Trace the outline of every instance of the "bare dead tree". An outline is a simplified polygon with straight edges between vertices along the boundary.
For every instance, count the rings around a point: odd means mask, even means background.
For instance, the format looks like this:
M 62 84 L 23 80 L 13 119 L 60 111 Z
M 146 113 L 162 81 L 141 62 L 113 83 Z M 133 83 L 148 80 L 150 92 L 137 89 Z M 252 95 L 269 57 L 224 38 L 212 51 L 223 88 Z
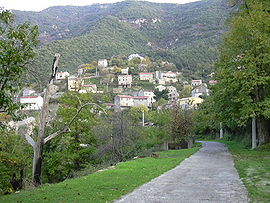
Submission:
M 25 137 L 28 142 L 32 147 L 34 151 L 33 162 L 32 173 L 33 177 L 33 184 L 38 187 L 41 183 L 41 174 L 43 158 L 43 149 L 45 144 L 52 139 L 64 133 L 66 133 L 71 132 L 70 127 L 84 108 L 90 105 L 93 105 L 101 109 L 106 113 L 104 109 L 102 107 L 95 103 L 86 103 L 80 106 L 80 107 L 75 114 L 65 126 L 59 129 L 55 132 L 46 137 L 45 132 L 45 128 L 48 122 L 49 102 L 51 96 L 55 93 L 55 89 L 53 84 L 58 66 L 60 55 L 61 54 L 55 54 L 55 55 L 52 67 L 52 73 L 49 82 L 45 91 L 45 93 L 43 101 L 43 106 L 41 110 L 39 126 L 38 133 L 37 141 L 35 142 L 31 136 L 27 135 L 25 135 Z

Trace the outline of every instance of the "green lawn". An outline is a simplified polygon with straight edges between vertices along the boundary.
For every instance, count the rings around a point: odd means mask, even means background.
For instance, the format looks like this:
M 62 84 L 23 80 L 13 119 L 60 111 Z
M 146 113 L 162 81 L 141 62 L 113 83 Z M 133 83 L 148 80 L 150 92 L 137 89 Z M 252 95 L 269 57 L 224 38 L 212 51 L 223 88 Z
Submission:
M 242 145 L 238 143 L 231 141 L 221 141 L 226 144 L 233 155 L 236 168 L 239 174 L 249 193 L 249 196 L 252 202 L 270 202 L 270 144 L 261 147 L 255 150 L 248 149 L 244 149 Z
M 160 152 L 157 159 L 148 157 L 126 162 L 120 163 L 116 165 L 115 169 L 99 172 L 86 176 L 80 178 L 67 180 L 58 184 L 50 184 L 44 185 L 36 189 L 21 192 L 17 194 L 8 195 L 0 197 L 0 202 L 68 202 L 110 202 L 121 197 L 121 196 L 130 192 L 137 187 L 145 183 L 178 165 L 182 161 L 197 151 L 198 151 L 199 147 L 189 149 Z

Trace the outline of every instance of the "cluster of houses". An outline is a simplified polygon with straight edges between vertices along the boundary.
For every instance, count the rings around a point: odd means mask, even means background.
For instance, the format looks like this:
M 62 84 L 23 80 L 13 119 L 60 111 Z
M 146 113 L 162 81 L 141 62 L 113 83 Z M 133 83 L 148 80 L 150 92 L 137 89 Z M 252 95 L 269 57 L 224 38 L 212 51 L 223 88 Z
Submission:
M 203 102 L 203 98 L 209 95 L 210 92 L 206 84 L 201 80 L 192 80 L 191 83 L 192 91 L 190 97 L 184 98 L 179 98 L 179 94 L 177 90 L 173 85 L 173 84 L 178 82 L 178 79 L 181 74 L 179 72 L 165 71 L 145 72 L 141 72 L 136 75 L 129 74 L 129 67 L 121 69 L 121 73 L 116 75 L 118 88 L 113 88 L 113 92 L 119 94 L 114 97 L 114 106 L 120 108 L 128 108 L 141 105 L 144 105 L 151 108 L 156 101 L 155 97 L 154 90 L 147 90 L 143 89 L 139 91 L 128 92 L 129 88 L 131 88 L 135 80 L 144 81 L 157 85 L 154 88 L 159 91 L 167 90 L 168 94 L 168 105 L 179 105 L 184 109 L 196 108 Z M 89 75 L 85 74 L 85 68 L 81 66 L 78 70 L 78 76 L 71 75 L 67 72 L 60 72 L 56 73 L 56 81 L 65 81 L 68 91 L 75 91 L 81 93 L 103 93 L 103 91 L 98 91 L 97 85 L 89 82 L 91 78 L 100 77 L 97 70 L 101 68 L 104 69 L 109 68 L 107 59 L 98 60 L 95 74 Z M 25 89 L 22 96 L 20 98 L 20 103 L 25 105 L 24 110 L 40 110 L 43 104 L 43 99 L 41 95 L 30 89 Z M 142 61 L 144 58 L 137 54 L 133 54 L 128 57 L 128 61 L 138 58 Z M 209 85 L 215 85 L 217 81 L 213 80 L 209 80 Z M 167 61 L 162 63 L 168 63 Z
M 207 88 L 207 84 L 202 82 L 202 80 L 192 80 L 191 85 L 193 88 L 191 93 L 191 97 L 183 98 L 179 98 L 179 94 L 177 90 L 174 86 L 169 86 L 159 85 L 154 88 L 158 90 L 159 91 L 167 90 L 168 92 L 168 107 L 170 107 L 176 105 L 182 106 L 180 107 L 185 110 L 190 109 L 196 109 L 202 103 L 205 96 L 209 96 L 210 92 L 211 91 Z M 148 107 L 152 107 L 153 103 L 156 102 L 155 97 L 154 91 L 150 90 L 140 90 L 139 92 L 135 92 L 128 94 L 129 95 L 125 94 L 115 96 L 114 102 L 114 106 L 122 108 L 132 107 L 140 105 L 144 105 Z M 209 80 L 209 85 L 214 85 L 217 81 L 213 80 Z

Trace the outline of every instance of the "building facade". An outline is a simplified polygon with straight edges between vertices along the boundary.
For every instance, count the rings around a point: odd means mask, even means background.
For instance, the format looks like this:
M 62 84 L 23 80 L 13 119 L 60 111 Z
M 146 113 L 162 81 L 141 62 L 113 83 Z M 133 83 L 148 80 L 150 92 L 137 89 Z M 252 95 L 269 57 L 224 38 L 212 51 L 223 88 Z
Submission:
M 151 82 L 153 81 L 153 73 L 139 73 L 139 76 L 140 80 L 145 80 Z
M 124 88 L 128 88 L 128 87 L 130 88 L 132 84 L 132 75 L 119 75 L 118 78 L 118 85 Z
M 63 80 L 70 76 L 71 75 L 67 72 L 57 72 L 56 75 L 56 80 Z
M 23 104 L 24 104 L 23 110 L 41 110 L 41 109 L 43 105 L 43 98 L 40 96 L 23 96 L 21 97 L 20 98 L 20 103 Z

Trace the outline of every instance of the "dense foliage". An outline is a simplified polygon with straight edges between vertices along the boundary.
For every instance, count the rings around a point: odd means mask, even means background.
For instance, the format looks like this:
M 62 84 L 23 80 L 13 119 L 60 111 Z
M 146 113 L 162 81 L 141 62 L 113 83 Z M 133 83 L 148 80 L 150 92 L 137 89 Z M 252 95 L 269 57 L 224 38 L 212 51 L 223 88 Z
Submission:
M 14 94 L 18 91 L 22 74 L 27 70 L 28 64 L 34 56 L 34 48 L 37 44 L 37 40 L 38 32 L 37 26 L 31 27 L 29 23 L 25 23 L 17 26 L 14 22 L 14 15 L 9 11 L 3 10 L 2 11 L 0 7 L 0 109 L 3 111 L 7 111 L 10 113 L 15 110 L 17 106 L 13 99 Z
M 258 139 L 258 144 L 261 145 L 270 141 L 269 120 L 270 116 L 269 112 L 270 102 L 270 76 L 269 78 L 270 71 L 269 67 L 270 51 L 269 36 L 270 38 L 270 1 L 246 0 L 243 5 L 241 12 L 232 19 L 232 29 L 225 37 L 221 52 L 221 56 L 218 62 L 218 67 L 215 78 L 219 81 L 213 88 L 212 96 L 205 105 L 202 106 L 201 113 L 218 122 L 223 122 L 228 129 L 234 130 L 239 128 L 249 126 L 252 118 L 256 119 Z

